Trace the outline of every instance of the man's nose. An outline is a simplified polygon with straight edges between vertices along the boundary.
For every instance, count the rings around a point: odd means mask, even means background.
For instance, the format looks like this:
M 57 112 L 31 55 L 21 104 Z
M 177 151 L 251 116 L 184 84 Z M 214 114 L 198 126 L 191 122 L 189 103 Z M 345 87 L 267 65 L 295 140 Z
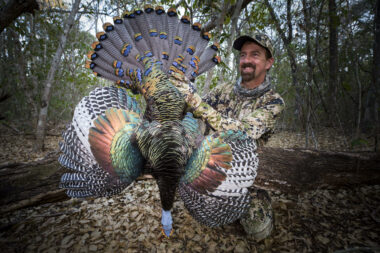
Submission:
M 249 56 L 245 56 L 245 57 L 241 59 L 242 60 L 240 61 L 245 63 L 246 62 L 250 62 L 250 57 Z

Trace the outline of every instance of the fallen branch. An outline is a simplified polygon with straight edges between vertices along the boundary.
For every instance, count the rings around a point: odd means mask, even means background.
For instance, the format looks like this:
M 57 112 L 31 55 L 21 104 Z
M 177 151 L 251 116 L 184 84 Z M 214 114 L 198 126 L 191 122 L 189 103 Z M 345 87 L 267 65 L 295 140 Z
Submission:
M 334 251 L 334 253 L 344 253 L 355 252 L 353 253 L 358 252 L 369 252 L 367 253 L 374 252 L 378 252 L 379 249 L 380 251 L 380 247 L 374 246 L 372 247 L 358 247 L 350 248 L 342 250 Z
M 0 165 L 0 169 L 7 168 L 12 168 L 23 165 L 26 163 L 24 162 L 5 162 L 1 164 Z
M 258 150 L 259 156 L 259 165 L 258 176 L 256 182 L 257 185 L 269 188 L 278 188 L 287 191 L 295 191 L 297 192 L 314 188 L 322 185 L 339 186 L 366 184 L 378 184 L 380 181 L 380 170 L 378 164 L 380 164 L 380 157 L 375 153 L 359 153 L 343 152 L 323 151 L 299 149 L 287 149 L 263 147 Z
M 380 223 L 380 216 L 379 218 L 380 207 L 378 207 L 378 208 L 372 211 L 370 216 L 371 216 L 372 219 L 378 223 Z
M 46 154 L 42 159 L 34 161 L 28 162 L 7 162 L 0 164 L 0 169 L 9 168 L 15 168 L 19 169 L 27 167 L 35 166 L 37 165 L 46 164 L 51 162 L 57 160 L 59 152 L 61 152 L 59 150 L 55 150 Z
M 42 193 L 33 197 L 29 199 L 26 199 L 10 205 L 2 207 L 0 211 L 0 214 L 2 214 L 29 207 L 40 205 L 48 203 L 51 203 L 63 201 L 69 199 L 65 192 L 65 189 L 58 189 L 60 190 L 50 191 L 46 193 Z

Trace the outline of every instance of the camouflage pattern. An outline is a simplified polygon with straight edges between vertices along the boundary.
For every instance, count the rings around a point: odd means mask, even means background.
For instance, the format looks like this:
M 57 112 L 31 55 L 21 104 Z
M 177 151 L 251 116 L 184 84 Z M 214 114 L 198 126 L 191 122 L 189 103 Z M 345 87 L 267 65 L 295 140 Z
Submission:
M 240 51 L 242 49 L 241 48 L 246 41 L 254 41 L 256 42 L 263 47 L 268 49 L 272 57 L 273 57 L 274 54 L 274 50 L 270 39 L 266 34 L 262 33 L 255 33 L 252 35 L 244 35 L 240 37 L 235 40 L 233 46 L 235 49 Z
M 260 145 L 263 139 L 273 133 L 276 118 L 284 108 L 284 102 L 280 95 L 271 88 L 256 98 L 235 94 L 234 85 L 226 83 L 218 86 L 207 95 L 202 100 L 198 94 L 194 92 L 194 88 L 179 77 L 172 76 L 171 81 L 185 97 L 188 106 L 193 109 L 194 116 L 200 118 L 208 124 L 215 131 L 220 131 L 232 129 L 237 129 L 245 131 Z M 249 236 L 258 241 L 267 237 L 271 234 L 273 227 L 273 211 L 271 205 L 271 201 L 267 192 L 264 190 L 253 189 L 251 205 L 247 213 L 240 220 L 240 222 Z M 270 87 L 270 81 L 267 76 L 262 87 Z
M 232 84 L 224 84 L 215 88 L 212 92 L 205 96 L 199 106 L 194 110 L 194 115 L 201 118 L 209 124 L 214 131 L 219 131 L 233 129 L 245 130 L 253 139 L 260 139 L 264 134 L 268 135 L 272 133 L 274 128 L 276 118 L 284 108 L 284 102 L 280 95 L 271 89 L 256 99 L 249 98 L 235 94 Z
M 260 146 L 263 142 L 264 136 L 267 137 L 273 132 L 276 118 L 282 111 L 285 105 L 283 100 L 279 94 L 270 89 L 255 99 L 243 95 L 239 95 L 235 92 L 234 85 L 229 84 L 225 84 L 219 86 L 206 96 L 194 112 L 195 117 L 200 117 L 210 125 L 214 130 L 218 131 L 232 129 L 238 129 L 246 131 Z M 269 236 L 273 229 L 273 212 L 269 195 L 265 190 L 261 190 L 253 189 L 251 205 L 247 213 L 239 220 L 244 228 L 245 232 L 252 238 L 259 241 Z M 270 80 L 267 76 L 261 87 L 270 87 Z
M 271 200 L 268 194 L 265 190 L 258 189 L 254 189 L 251 193 L 252 198 L 251 205 L 248 211 L 240 220 L 240 222 L 247 234 L 257 241 L 259 241 L 269 236 L 273 229 L 273 213 L 271 205 Z
M 196 92 L 196 91 L 195 87 L 191 84 L 190 80 L 183 75 L 173 72 L 172 72 L 169 77 L 170 82 L 178 89 L 185 98 L 185 99 L 187 103 L 190 108 L 196 108 L 201 104 L 202 100 L 202 99 Z

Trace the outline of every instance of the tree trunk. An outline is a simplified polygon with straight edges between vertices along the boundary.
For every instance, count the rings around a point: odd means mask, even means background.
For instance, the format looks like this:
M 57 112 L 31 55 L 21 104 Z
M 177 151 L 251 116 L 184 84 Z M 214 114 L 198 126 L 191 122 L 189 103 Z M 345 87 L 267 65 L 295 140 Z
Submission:
M 275 12 L 268 0 L 264 0 L 265 5 L 266 5 L 273 20 L 277 31 L 279 34 L 283 42 L 287 52 L 290 62 L 292 79 L 292 83 L 296 90 L 296 115 L 298 116 L 298 120 L 302 120 L 302 104 L 303 106 L 301 90 L 298 80 L 297 75 L 297 70 L 298 68 L 296 60 L 296 56 L 294 52 L 291 47 L 292 33 L 294 32 L 291 30 L 288 31 L 288 38 L 285 34 L 285 31 L 281 28 L 280 21 Z M 292 0 L 287 0 L 287 17 L 288 29 L 292 29 L 291 20 L 291 13 L 290 9 L 292 4 Z
M 9 0 L 5 5 L 5 6 L 0 9 L 0 34 L 4 29 L 4 28 L 11 24 L 15 19 L 25 12 L 34 13 L 35 10 L 39 10 L 39 6 L 36 0 L 27 0 L 23 1 L 13 0 Z
M 355 134 L 355 138 L 359 138 L 360 136 L 361 119 L 362 105 L 362 85 L 360 80 L 359 71 L 359 56 L 356 60 L 355 67 L 355 77 L 358 88 L 358 109 L 357 120 L 357 124 Z
M 47 78 L 44 85 L 44 90 L 42 98 L 41 104 L 38 121 L 36 132 L 36 140 L 34 148 L 38 151 L 44 149 L 44 141 L 46 128 L 48 109 L 51 96 L 51 89 L 54 82 L 54 78 L 61 61 L 61 56 L 62 56 L 69 32 L 74 24 L 75 17 L 79 9 L 80 0 L 76 0 L 73 6 L 69 16 L 64 25 L 64 31 L 60 38 L 59 44 L 48 73 Z
M 361 127 L 361 131 L 372 136 L 375 138 L 375 151 L 380 152 L 380 132 L 379 111 L 380 81 L 380 22 L 380 0 L 377 0 L 375 10 L 374 26 L 373 28 L 374 32 L 373 55 L 373 59 L 372 80 L 371 84 L 368 90 L 364 104 L 363 122 Z
M 313 69 L 313 65 L 311 60 L 310 29 L 311 31 L 310 17 L 311 19 L 310 7 L 307 6 L 306 0 L 302 0 L 304 19 L 305 24 L 306 44 L 307 65 L 308 67 L 307 75 L 306 79 L 307 89 L 306 106 L 307 104 L 306 112 L 305 133 L 306 131 L 305 138 L 305 148 L 308 148 L 309 140 L 309 135 L 312 135 L 313 128 L 311 126 L 310 117 L 311 119 L 312 102 L 311 91 L 312 87 Z
M 211 84 L 212 83 L 212 79 L 214 72 L 214 68 L 212 68 L 212 69 L 208 71 L 206 76 L 205 83 L 205 84 L 202 90 L 202 96 L 203 96 L 209 93 Z
M 335 0 L 329 0 L 329 6 L 328 4 L 329 12 L 329 68 L 328 91 L 328 93 L 330 98 L 329 101 L 336 101 L 336 91 L 338 76 L 338 50 L 337 39 L 338 41 L 337 33 L 337 29 L 339 20 L 336 14 L 337 10 L 336 4 Z M 336 103 L 330 103 L 333 105 Z M 332 109 L 337 111 L 334 108 Z
M 321 37 L 320 26 L 320 22 L 322 18 L 323 8 L 324 10 L 324 4 L 325 0 L 322 0 L 320 4 L 318 13 L 317 20 L 315 27 L 315 42 L 314 57 L 316 64 L 321 72 L 322 78 L 325 79 L 324 76 L 324 72 L 322 68 L 321 69 L 321 64 L 319 60 L 320 50 L 320 43 Z M 313 80 L 316 87 L 316 90 L 318 94 L 320 102 L 322 103 L 323 108 L 326 115 L 329 115 L 329 109 L 327 105 L 326 106 L 325 98 L 322 94 L 322 90 L 319 85 L 317 76 L 314 71 L 313 74 Z
M 232 48 L 232 43 L 235 39 L 235 36 L 238 19 L 242 9 L 243 0 L 237 0 L 236 2 L 236 6 L 231 17 L 231 23 L 230 36 L 228 40 L 228 44 L 227 49 L 228 52 L 231 52 Z M 234 54 L 229 54 L 232 55 Z
M 380 130 L 379 111 L 380 103 L 379 99 L 380 93 L 380 70 L 379 72 L 380 66 L 380 0 L 377 0 L 376 5 L 375 13 L 374 28 L 374 38 L 375 38 L 374 42 L 373 73 L 373 82 L 374 98 L 373 109 L 374 115 L 373 119 L 375 124 L 374 133 L 376 141 L 376 146 L 375 148 L 378 153 L 380 153 Z
M 25 95 L 27 104 L 30 106 L 31 118 L 31 124 L 30 124 L 34 129 L 36 121 L 35 120 L 37 119 L 38 111 L 38 104 L 34 98 L 34 96 L 33 98 L 34 93 L 31 89 L 29 83 L 33 80 L 28 81 L 27 63 L 25 61 L 25 53 L 22 53 L 22 46 L 19 40 L 19 36 L 16 32 L 11 29 L 8 29 L 11 33 L 12 34 L 15 46 L 17 52 L 19 52 L 17 55 L 17 59 L 16 63 L 20 71 L 18 73 L 20 89 L 26 90 Z

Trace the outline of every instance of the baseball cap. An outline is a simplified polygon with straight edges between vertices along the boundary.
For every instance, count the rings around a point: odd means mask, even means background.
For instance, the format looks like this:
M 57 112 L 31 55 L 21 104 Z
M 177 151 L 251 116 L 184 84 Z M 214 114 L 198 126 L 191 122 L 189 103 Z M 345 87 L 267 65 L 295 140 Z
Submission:
M 262 33 L 254 33 L 253 35 L 249 36 L 250 35 L 245 35 L 241 36 L 235 40 L 233 44 L 233 48 L 240 51 L 244 43 L 248 41 L 253 41 L 257 43 L 263 47 L 269 50 L 270 53 L 273 58 L 273 48 L 272 43 L 270 39 L 266 34 Z

